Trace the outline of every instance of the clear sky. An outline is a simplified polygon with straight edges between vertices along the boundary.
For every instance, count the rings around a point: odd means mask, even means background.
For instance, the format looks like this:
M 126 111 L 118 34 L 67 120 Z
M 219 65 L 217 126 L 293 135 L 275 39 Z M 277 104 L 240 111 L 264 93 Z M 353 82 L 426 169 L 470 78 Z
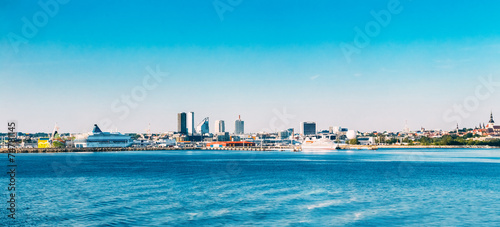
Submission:
M 0 117 L 3 121 L 0 131 L 5 133 L 7 120 L 18 120 L 19 130 L 27 132 L 51 131 L 57 121 L 61 132 L 89 132 L 94 123 L 104 123 L 123 132 L 144 132 L 150 122 L 152 132 L 176 131 L 177 112 L 195 111 L 195 124 L 209 116 L 211 131 L 215 120 L 225 120 L 227 129 L 233 132 L 235 119 L 240 115 L 245 122 L 245 131 L 270 131 L 292 127 L 298 130 L 300 121 L 317 121 L 319 130 L 332 126 L 341 126 L 364 131 L 402 130 L 407 120 L 409 128 L 453 129 L 458 121 L 461 127 L 473 127 L 488 120 L 490 110 L 500 119 L 500 88 L 496 81 L 500 81 L 500 1 L 453 1 L 407 0 L 357 1 L 353 0 L 321 1 L 296 0 L 292 1 L 207 0 L 137 1 L 46 1 L 48 5 L 40 5 L 35 1 L 1 0 L 0 5 Z M 165 73 L 161 81 L 148 74 L 147 68 Z M 131 96 L 133 101 L 125 102 L 123 96 Z M 453 106 L 466 104 L 465 111 Z

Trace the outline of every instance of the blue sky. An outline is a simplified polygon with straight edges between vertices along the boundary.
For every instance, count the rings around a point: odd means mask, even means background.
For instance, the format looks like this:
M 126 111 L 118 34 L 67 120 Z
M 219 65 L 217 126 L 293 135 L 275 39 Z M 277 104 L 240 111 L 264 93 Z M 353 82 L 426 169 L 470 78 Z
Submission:
M 231 7 L 231 1 L 220 0 L 215 2 L 231 8 L 220 16 L 211 1 L 107 1 L 73 1 L 50 8 L 55 14 L 40 22 L 33 37 L 23 36 L 24 18 L 33 24 L 33 17 L 43 20 L 43 8 L 35 1 L 3 0 L 0 5 L 0 91 L 3 97 L 0 119 L 17 120 L 22 131 L 50 131 L 56 121 L 63 132 L 88 132 L 94 123 L 111 120 L 112 128 L 124 132 L 143 132 L 149 122 L 154 133 L 176 130 L 176 112 L 194 111 L 196 123 L 210 116 L 212 129 L 214 120 L 224 119 L 230 131 L 234 130 L 234 121 L 240 114 L 246 122 L 246 131 L 266 131 L 293 127 L 298 129 L 300 121 L 316 121 L 322 130 L 332 126 L 342 126 L 365 131 L 402 130 L 407 119 L 410 128 L 454 128 L 458 120 L 462 127 L 472 127 L 487 120 L 490 110 L 497 114 L 500 122 L 499 92 L 496 87 L 480 100 L 475 92 L 482 84 L 481 77 L 500 81 L 500 25 L 500 4 L 496 1 L 399 1 L 399 13 L 393 14 L 385 27 L 381 26 L 367 45 L 352 55 L 349 62 L 340 47 L 342 43 L 353 45 L 357 27 L 364 31 L 366 25 L 376 21 L 371 12 L 389 11 L 388 4 L 398 4 L 398 1 L 243 1 Z M 153 89 L 122 119 L 122 114 L 114 110 L 113 104 L 123 96 L 132 94 L 148 74 L 146 67 L 157 68 L 169 75 Z M 452 107 L 474 99 L 478 102 L 461 116 Z M 12 40 L 13 34 L 26 41 L 19 44 Z M 289 118 L 280 117 L 285 110 Z

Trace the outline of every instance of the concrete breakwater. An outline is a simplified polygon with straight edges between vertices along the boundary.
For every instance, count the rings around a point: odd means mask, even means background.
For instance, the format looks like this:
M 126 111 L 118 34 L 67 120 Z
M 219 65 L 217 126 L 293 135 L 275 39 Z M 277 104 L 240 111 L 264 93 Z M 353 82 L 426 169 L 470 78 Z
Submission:
M 463 148 L 483 149 L 496 149 L 500 148 L 500 147 L 485 145 L 379 145 L 376 147 L 381 148 L 401 148 L 406 149 L 420 148 L 432 149 L 447 148 L 449 149 L 454 148 L 465 149 Z
M 79 152 L 108 152 L 131 151 L 152 151 L 156 150 L 161 151 L 166 151 L 197 150 L 230 150 L 253 151 L 299 151 L 300 149 L 296 147 L 295 148 L 289 147 L 219 147 L 215 148 L 207 147 L 185 147 L 181 148 L 177 147 L 154 147 L 156 148 L 148 147 L 127 147 L 123 148 L 15 148 L 13 153 L 56 153 Z M 8 149 L 0 149 L 0 153 L 9 153 Z
M 158 150 L 201 150 L 201 148 L 176 148 L 172 147 L 152 148 L 146 148 L 128 147 L 123 148 L 15 148 L 15 153 L 53 153 L 76 152 L 112 152 L 125 151 Z M 0 153 L 8 153 L 8 149 L 0 149 Z
M 296 152 L 301 151 L 301 148 L 296 146 L 295 147 L 287 146 L 266 146 L 262 147 L 256 146 L 254 147 L 205 147 L 201 149 L 204 150 L 232 150 L 251 151 L 291 151 Z

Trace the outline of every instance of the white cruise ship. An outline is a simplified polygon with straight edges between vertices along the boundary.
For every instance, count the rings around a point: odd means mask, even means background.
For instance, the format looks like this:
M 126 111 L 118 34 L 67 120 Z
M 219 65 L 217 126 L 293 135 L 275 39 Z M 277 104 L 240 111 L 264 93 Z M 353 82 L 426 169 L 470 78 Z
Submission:
M 92 148 L 93 147 L 97 148 L 98 147 L 130 147 L 133 143 L 131 137 L 117 132 L 111 133 L 113 132 L 102 132 L 96 123 L 92 131 L 93 132 L 77 135 L 75 137 L 74 143 L 75 147 L 88 147 Z
M 334 143 L 335 142 L 327 138 L 324 138 L 306 137 L 302 143 L 301 147 L 303 152 L 317 152 L 334 151 L 338 149 L 339 149 L 338 144 Z

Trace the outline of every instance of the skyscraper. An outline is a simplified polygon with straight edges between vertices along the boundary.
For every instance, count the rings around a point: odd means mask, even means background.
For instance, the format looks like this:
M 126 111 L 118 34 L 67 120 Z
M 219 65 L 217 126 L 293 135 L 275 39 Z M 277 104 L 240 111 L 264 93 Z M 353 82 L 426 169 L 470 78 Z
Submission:
M 216 120 L 215 122 L 215 126 L 214 130 L 215 129 L 214 133 L 225 132 L 225 124 L 223 120 Z
M 235 122 L 235 134 L 239 135 L 240 134 L 244 134 L 244 121 L 242 121 L 240 115 L 239 117 Z
M 207 134 L 205 133 L 209 133 L 209 118 L 207 117 L 205 118 L 198 124 L 196 128 L 196 132 L 201 134 L 202 135 Z
M 180 112 L 182 113 L 178 113 L 178 132 L 182 134 L 187 134 L 186 119 L 186 113 L 184 112 Z
M 186 126 L 188 135 L 193 135 L 195 133 L 194 116 L 194 112 L 189 112 L 187 113 L 186 122 Z
M 316 133 L 316 123 L 314 122 L 301 122 L 300 127 L 300 133 L 303 135 L 315 135 Z

